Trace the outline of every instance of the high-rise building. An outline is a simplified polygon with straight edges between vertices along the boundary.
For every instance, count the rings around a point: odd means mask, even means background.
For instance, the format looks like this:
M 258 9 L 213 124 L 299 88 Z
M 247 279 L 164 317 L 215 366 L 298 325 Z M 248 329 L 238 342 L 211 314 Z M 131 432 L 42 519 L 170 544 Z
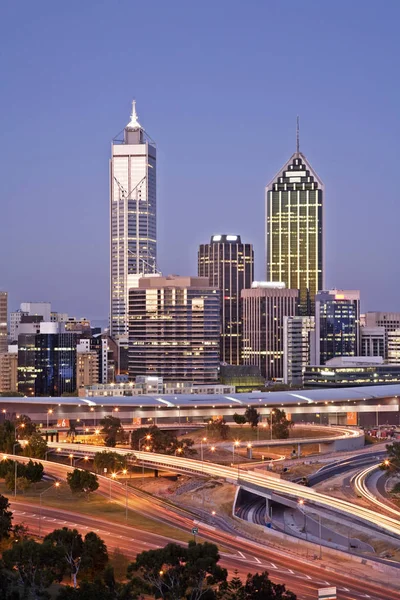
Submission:
M 315 303 L 315 354 L 312 358 L 312 365 L 323 365 L 329 360 L 336 357 L 359 356 L 360 342 L 360 292 L 356 290 L 332 290 L 319 292 L 316 296 Z
M 8 328 L 7 324 L 8 316 L 8 296 L 7 292 L 0 291 L 0 354 L 7 352 L 8 348 Z
M 243 306 L 243 359 L 245 364 L 258 366 L 263 377 L 268 380 L 279 380 L 283 378 L 283 355 L 284 351 L 283 330 L 283 320 L 285 316 L 296 316 L 298 308 L 299 293 L 297 289 L 286 289 L 283 284 L 277 284 L 265 282 L 254 282 L 251 289 L 243 289 L 241 295 Z
M 370 357 L 379 357 L 386 358 L 386 333 L 384 327 L 367 327 L 365 326 L 360 328 L 361 334 L 361 356 Z
M 18 391 L 27 396 L 60 396 L 64 393 L 72 393 L 76 391 L 76 349 L 78 338 L 76 333 L 41 333 L 37 334 L 20 334 L 18 338 Z
M 112 140 L 112 157 L 110 163 L 110 215 L 111 219 L 110 264 L 110 335 L 115 338 L 128 338 L 128 275 L 134 274 L 156 273 L 157 238 L 156 229 L 156 150 L 154 142 L 149 138 L 138 120 L 135 104 L 133 101 L 131 118 L 124 130 L 123 140 Z
M 266 188 L 266 240 L 267 280 L 284 282 L 289 289 L 299 289 L 300 293 L 299 315 L 314 315 L 314 300 L 316 293 L 324 288 L 324 248 L 323 225 L 324 185 L 305 157 L 299 150 L 299 145 L 297 141 L 297 150 Z
M 17 392 L 17 373 L 18 355 L 14 348 L 10 346 L 14 350 L 3 353 L 0 354 L 0 392 Z
M 137 288 L 131 288 L 129 292 L 129 379 L 134 380 L 136 376 L 147 375 L 163 377 L 164 381 L 203 383 L 217 382 L 219 365 L 220 321 L 220 294 L 217 288 L 210 285 L 207 277 L 148 276 L 139 279 Z
M 379 327 L 383 327 L 385 332 L 385 350 L 384 359 L 388 358 L 388 333 L 400 330 L 400 313 L 398 312 L 395 313 L 391 312 L 371 312 L 373 311 L 365 313 L 365 326 L 368 328 Z
M 311 341 L 315 328 L 315 320 L 313 316 L 284 316 L 283 321 L 284 369 L 283 376 L 284 383 L 293 386 L 303 386 L 303 377 L 305 369 L 310 364 L 311 354 Z
M 198 253 L 198 276 L 203 277 L 208 277 L 211 286 L 219 288 L 221 296 L 221 329 L 220 358 L 221 362 L 234 365 L 241 365 L 242 343 L 242 326 L 241 289 L 250 288 L 254 278 L 254 254 L 252 244 L 242 243 L 239 235 L 232 235 L 220 234 L 212 236 L 209 244 L 201 244 Z

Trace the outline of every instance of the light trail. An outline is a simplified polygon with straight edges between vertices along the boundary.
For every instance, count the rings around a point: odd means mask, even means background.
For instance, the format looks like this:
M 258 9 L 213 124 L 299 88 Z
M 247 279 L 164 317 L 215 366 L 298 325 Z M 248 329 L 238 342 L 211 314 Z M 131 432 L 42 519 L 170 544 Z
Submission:
M 380 530 L 400 538 L 400 524 L 398 520 L 389 516 L 377 513 L 370 509 L 352 504 L 348 501 L 326 495 L 306 487 L 259 473 L 254 473 L 240 470 L 240 468 L 227 467 L 213 463 L 180 457 L 157 454 L 153 453 L 113 448 L 113 450 L 123 455 L 129 454 L 135 456 L 139 462 L 154 468 L 165 468 L 198 475 L 205 475 L 222 478 L 229 482 L 246 487 L 255 493 L 264 494 L 269 497 L 272 492 L 289 496 L 304 500 L 330 510 L 337 511 L 347 515 L 351 520 L 358 519 L 369 526 L 373 525 Z M 50 442 L 48 447 L 55 448 L 61 447 L 64 452 L 93 456 L 97 452 L 105 451 L 105 446 L 95 446 L 79 444 L 58 444 Z
M 381 501 L 369 490 L 366 484 L 367 479 L 374 471 L 378 469 L 380 465 L 378 464 L 369 467 L 360 472 L 353 477 L 351 481 L 354 482 L 354 486 L 357 493 L 383 510 L 390 513 L 395 515 L 400 520 L 400 511 L 395 509 Z

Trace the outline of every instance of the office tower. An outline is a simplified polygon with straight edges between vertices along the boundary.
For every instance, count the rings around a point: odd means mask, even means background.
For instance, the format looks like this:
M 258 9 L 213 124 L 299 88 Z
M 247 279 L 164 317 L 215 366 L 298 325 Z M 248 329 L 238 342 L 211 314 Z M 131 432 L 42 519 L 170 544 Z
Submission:
M 77 363 L 76 386 L 78 390 L 83 387 L 100 383 L 99 379 L 100 369 L 98 351 L 90 349 L 90 340 L 80 340 L 77 346 L 77 356 L 76 354 Z
M 41 321 L 46 322 L 55 321 L 51 316 L 58 313 L 51 313 L 51 303 L 47 302 L 22 302 L 18 310 L 10 313 L 10 338 L 13 343 L 18 339 L 18 334 L 23 332 L 27 334 L 27 328 L 19 328 L 20 323 L 32 323 Z
M 14 347 L 9 347 L 14 349 L 5 353 L 0 353 L 0 392 L 17 392 L 17 373 L 18 355 Z
M 323 225 L 324 187 L 320 179 L 299 149 L 299 138 L 297 135 L 297 150 L 266 188 L 266 242 L 267 280 L 284 282 L 287 288 L 300 290 L 299 315 L 304 316 L 314 314 L 314 300 L 316 293 L 324 288 L 324 248 Z
M 303 386 L 303 377 L 305 369 L 310 364 L 311 352 L 311 339 L 315 329 L 315 319 L 311 316 L 285 316 L 283 319 L 283 335 L 284 357 L 284 364 L 283 379 L 285 384 L 296 386 Z
M 138 121 L 135 104 L 133 101 L 131 118 L 124 130 L 123 139 L 112 141 L 112 157 L 110 163 L 110 206 L 111 228 L 110 257 L 110 336 L 117 339 L 128 337 L 128 276 L 156 272 L 157 239 L 156 234 L 156 149 L 154 144 Z
M 360 311 L 360 292 L 355 290 L 332 290 L 319 292 L 316 296 L 315 303 L 315 354 L 312 358 L 312 364 L 323 365 L 332 358 L 343 356 L 359 356 L 360 340 L 360 329 L 359 325 Z
M 8 328 L 7 324 L 8 316 L 8 296 L 7 292 L 0 291 L 0 354 L 7 352 L 8 348 Z
M 220 291 L 214 286 L 210 286 L 208 278 L 204 277 L 155 276 L 139 278 L 138 287 L 129 289 L 129 376 L 131 380 L 140 375 L 152 375 L 163 377 L 164 381 L 203 383 L 217 382 L 219 365 L 220 321 Z
M 295 316 L 298 310 L 299 292 L 293 289 L 286 289 L 283 284 L 276 284 L 269 282 L 254 282 L 251 289 L 242 290 L 241 295 L 243 306 L 243 356 L 244 364 L 258 366 L 263 377 L 268 380 L 283 379 L 283 320 L 285 316 Z
M 361 336 L 361 356 L 370 357 L 379 357 L 386 358 L 386 333 L 384 327 L 367 327 L 365 326 L 360 328 Z
M 385 332 L 386 337 L 385 342 L 385 351 L 384 358 L 386 359 L 388 356 L 388 351 L 387 336 L 389 332 L 400 330 L 400 313 L 386 312 L 371 312 L 373 311 L 365 313 L 365 324 L 367 328 L 374 327 L 383 327 Z
M 221 235 L 212 235 L 210 244 L 201 244 L 198 253 L 198 276 L 203 277 L 208 277 L 211 286 L 216 287 L 220 290 L 221 298 L 221 327 L 220 358 L 221 362 L 234 365 L 241 364 L 242 343 L 241 290 L 250 287 L 254 278 L 254 254 L 252 244 L 242 243 L 239 235 Z
M 400 328 L 397 330 L 387 332 L 387 363 L 394 364 L 400 364 Z
M 27 396 L 60 396 L 64 393 L 72 393 L 76 391 L 76 349 L 78 338 L 77 333 L 41 333 L 37 334 L 20 334 L 18 338 L 18 391 Z
M 51 303 L 47 302 L 24 302 L 20 304 L 20 309 L 22 313 L 25 313 L 30 316 L 41 316 L 43 321 L 50 322 L 51 318 Z

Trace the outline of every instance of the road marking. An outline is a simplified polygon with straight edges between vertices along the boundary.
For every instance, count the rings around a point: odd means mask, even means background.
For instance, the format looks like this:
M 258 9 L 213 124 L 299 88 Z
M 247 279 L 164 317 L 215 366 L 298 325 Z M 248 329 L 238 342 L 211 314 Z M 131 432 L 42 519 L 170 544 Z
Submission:
M 270 564 L 272 568 L 277 569 L 277 566 L 273 563 L 271 562 Z
M 240 551 L 238 551 L 238 555 L 239 553 L 241 557 L 245 559 L 246 558 L 244 554 Z
M 258 564 L 261 564 L 261 562 L 257 557 L 253 557 Z

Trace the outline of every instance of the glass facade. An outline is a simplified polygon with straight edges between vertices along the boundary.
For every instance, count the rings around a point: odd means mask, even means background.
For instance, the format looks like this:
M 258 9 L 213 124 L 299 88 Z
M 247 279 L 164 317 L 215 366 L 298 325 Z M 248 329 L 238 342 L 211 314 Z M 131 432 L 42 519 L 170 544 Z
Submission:
M 209 279 L 210 285 L 219 289 L 221 294 L 221 327 L 220 360 L 224 363 L 234 365 L 242 364 L 242 315 L 241 290 L 250 287 L 254 279 L 254 254 L 252 244 L 242 244 L 239 235 L 213 235 L 209 244 L 200 245 L 198 253 L 198 275 Z
M 314 315 L 314 298 L 317 292 L 323 288 L 323 201 L 324 191 L 322 183 L 309 164 L 303 154 L 296 152 L 287 163 L 281 173 L 266 187 L 266 233 L 267 281 L 285 282 L 287 288 L 300 290 L 299 315 Z
M 128 276 L 156 272 L 157 248 L 156 213 L 156 151 L 155 144 L 146 135 L 144 130 L 136 120 L 132 121 L 125 129 L 123 140 L 113 140 L 112 157 L 110 165 L 111 269 L 110 285 L 111 292 L 110 327 L 112 338 L 128 337 Z
M 219 367 L 220 318 L 220 295 L 218 290 L 209 286 L 206 278 L 171 277 L 169 278 L 160 277 L 139 279 L 139 288 L 132 288 L 129 292 L 129 376 L 132 380 L 139 375 L 155 375 L 167 381 L 189 381 L 195 383 L 217 382 Z
M 400 364 L 396 365 L 365 366 L 361 367 L 346 367 L 310 366 L 306 367 L 304 375 L 304 386 L 312 388 L 317 387 L 324 387 L 328 388 L 337 387 L 348 387 L 357 386 L 395 384 L 400 383 Z

